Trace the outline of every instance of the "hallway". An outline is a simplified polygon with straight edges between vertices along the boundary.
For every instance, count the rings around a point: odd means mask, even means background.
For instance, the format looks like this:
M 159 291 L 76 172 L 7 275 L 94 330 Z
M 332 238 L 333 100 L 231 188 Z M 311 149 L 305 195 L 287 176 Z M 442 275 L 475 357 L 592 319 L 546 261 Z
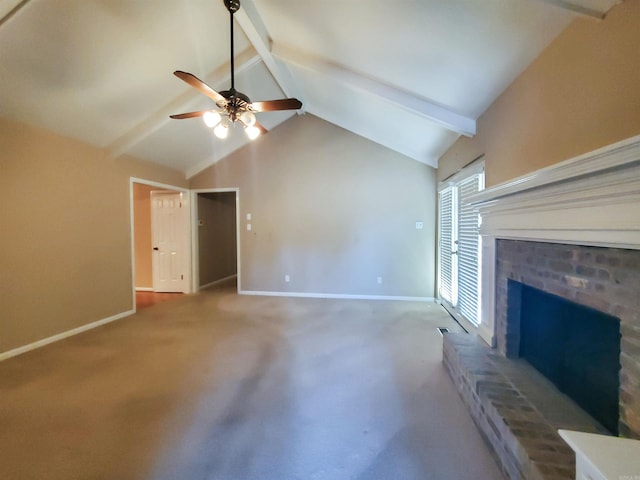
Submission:
M 146 308 L 135 315 L 44 348 L 0 363 L 0 479 L 95 479 L 336 480 L 501 479 L 501 475 L 441 364 L 441 338 L 436 326 L 460 329 L 440 307 L 426 303 L 239 296 L 230 288 L 221 287 Z

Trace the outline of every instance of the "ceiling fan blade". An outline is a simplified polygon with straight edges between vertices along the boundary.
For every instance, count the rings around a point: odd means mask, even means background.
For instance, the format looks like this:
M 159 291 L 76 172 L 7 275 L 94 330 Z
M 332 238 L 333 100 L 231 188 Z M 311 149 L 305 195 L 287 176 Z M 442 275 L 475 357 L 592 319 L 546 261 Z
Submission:
M 199 111 L 186 113 L 170 115 L 170 118 L 175 119 L 184 119 L 203 116 L 205 113 L 210 111 L 212 110 L 205 110 L 203 111 Z
M 227 104 L 227 99 L 213 89 L 193 74 L 179 70 L 174 72 L 174 76 L 175 75 L 182 80 L 197 90 L 215 101 L 219 106 L 223 106 Z
M 265 101 L 252 102 L 250 106 L 253 111 L 258 112 L 262 112 L 284 110 L 296 110 L 302 108 L 302 102 L 295 98 L 288 98 L 284 99 Z

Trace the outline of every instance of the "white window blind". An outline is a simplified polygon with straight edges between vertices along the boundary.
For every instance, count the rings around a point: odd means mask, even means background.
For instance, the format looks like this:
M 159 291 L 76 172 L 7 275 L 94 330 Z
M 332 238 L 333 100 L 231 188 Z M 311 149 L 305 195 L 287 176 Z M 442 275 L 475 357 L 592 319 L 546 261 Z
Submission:
M 478 261 L 480 253 L 479 242 L 479 215 L 468 202 L 469 197 L 481 190 L 481 176 L 477 174 L 458 183 L 458 303 L 457 307 L 462 315 L 474 324 L 478 324 L 479 290 L 479 266 Z
M 440 234 L 439 251 L 439 291 L 440 297 L 451 303 L 455 303 L 454 296 L 454 270 L 455 257 L 451 254 L 454 250 L 454 201 L 453 197 L 454 189 L 450 187 L 439 192 L 439 230 Z

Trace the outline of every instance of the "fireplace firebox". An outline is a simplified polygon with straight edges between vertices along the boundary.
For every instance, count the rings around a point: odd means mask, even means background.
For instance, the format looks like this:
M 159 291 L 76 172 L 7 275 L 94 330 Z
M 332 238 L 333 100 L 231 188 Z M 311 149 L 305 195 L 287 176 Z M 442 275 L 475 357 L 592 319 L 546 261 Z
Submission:
M 508 280 L 508 322 L 518 322 L 520 326 L 519 354 L 601 424 L 613 434 L 618 434 L 620 374 L 620 320 L 613 316 L 513 280 Z

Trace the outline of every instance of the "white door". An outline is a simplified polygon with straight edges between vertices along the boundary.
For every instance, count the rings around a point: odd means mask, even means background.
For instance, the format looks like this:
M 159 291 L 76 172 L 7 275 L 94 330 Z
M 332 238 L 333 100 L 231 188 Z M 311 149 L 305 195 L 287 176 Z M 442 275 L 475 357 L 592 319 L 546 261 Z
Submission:
M 480 164 L 461 172 L 439 188 L 439 232 L 438 269 L 439 297 L 443 304 L 457 319 L 466 321 L 476 327 L 480 321 L 480 286 L 481 248 L 479 230 L 481 218 L 470 202 L 475 194 L 484 188 L 484 176 L 483 165 Z
M 169 192 L 151 192 L 152 220 L 152 239 L 153 249 L 152 258 L 153 288 L 155 292 L 186 292 L 188 275 L 187 268 L 188 229 L 186 201 L 186 197 L 183 193 Z

